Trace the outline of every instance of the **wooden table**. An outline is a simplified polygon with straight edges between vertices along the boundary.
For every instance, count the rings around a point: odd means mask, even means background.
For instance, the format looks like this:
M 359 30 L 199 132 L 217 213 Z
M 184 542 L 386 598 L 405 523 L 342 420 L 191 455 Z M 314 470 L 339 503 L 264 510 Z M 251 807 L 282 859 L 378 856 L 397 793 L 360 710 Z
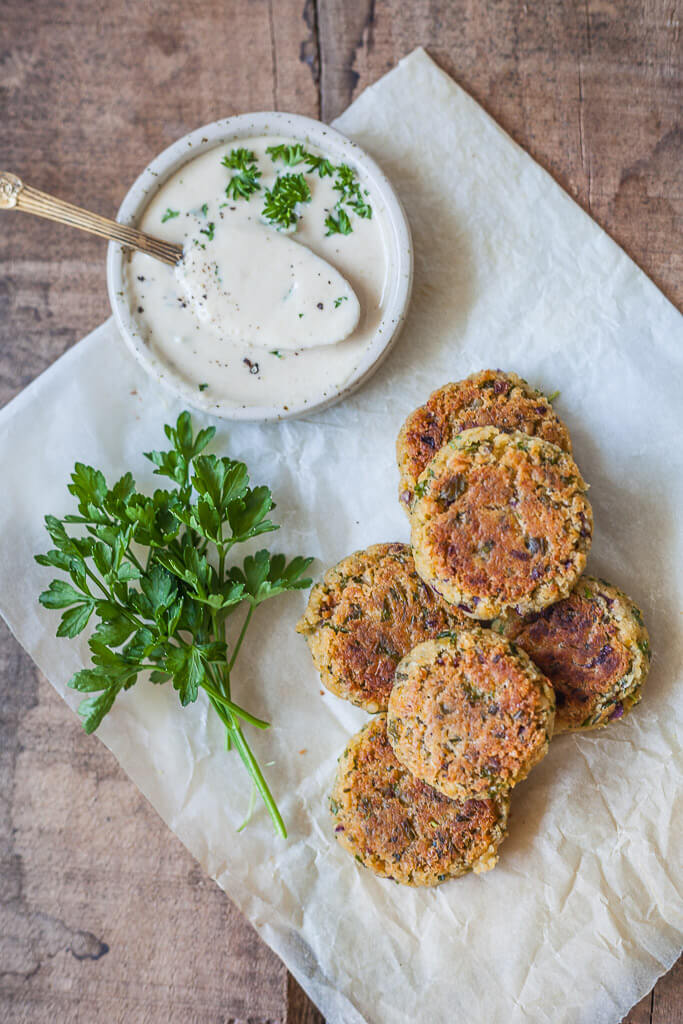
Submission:
M 149 159 L 183 133 L 208 121 L 244 110 L 286 109 L 329 120 L 415 46 L 421 43 L 608 231 L 674 302 L 683 303 L 683 262 L 676 238 L 683 206 L 681 135 L 675 120 L 681 103 L 680 30 L 675 0 L 488 0 L 194 0 L 3 0 L 1 26 L 2 164 L 38 187 L 112 216 L 129 184 Z M 164 825 L 100 743 L 83 735 L 77 722 L 2 625 L 0 653 L 0 1019 L 9 1022 L 94 1022 L 302 1024 L 322 1020 L 275 956 Z M 108 314 L 103 243 L 36 220 L 2 214 L 0 404 L 5 403 Z M 627 1017 L 628 1024 L 672 1024 L 683 1021 L 683 972 L 679 964 Z

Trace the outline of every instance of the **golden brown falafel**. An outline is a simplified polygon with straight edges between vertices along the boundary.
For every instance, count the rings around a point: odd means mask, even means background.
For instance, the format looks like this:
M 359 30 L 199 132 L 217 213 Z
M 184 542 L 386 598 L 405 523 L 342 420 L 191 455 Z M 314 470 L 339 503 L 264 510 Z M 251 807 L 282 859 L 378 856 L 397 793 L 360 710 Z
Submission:
M 330 803 L 337 840 L 361 863 L 379 875 L 410 886 L 430 886 L 471 871 L 478 873 L 492 869 L 497 861 L 497 850 L 506 833 L 508 798 L 451 800 L 413 776 L 397 761 L 387 736 L 386 715 L 379 715 L 352 738 L 340 759 Z
M 553 729 L 555 698 L 550 683 L 524 652 L 498 634 L 486 629 L 475 628 L 418 645 L 398 666 L 389 703 L 388 734 L 398 760 L 413 774 L 453 799 L 485 798 L 507 791 L 527 775 L 533 766 L 545 756 Z
M 323 581 L 312 588 L 307 609 L 297 626 L 297 631 L 304 634 L 324 685 L 333 692 L 372 713 L 386 709 L 397 662 L 413 647 L 423 640 L 465 624 L 466 616 L 449 606 L 425 584 L 416 572 L 410 547 L 400 543 L 374 545 L 345 558 L 325 574 Z
M 505 373 L 499 370 L 485 370 L 473 374 L 458 382 L 448 384 L 434 391 L 425 404 L 410 414 L 399 432 L 396 449 L 400 476 L 399 500 L 407 511 L 411 507 L 418 478 L 438 451 L 462 430 L 491 425 L 504 432 L 518 431 L 548 440 L 570 454 L 572 449 L 568 430 L 556 414 L 547 398 L 514 373 Z
M 536 614 L 523 618 L 513 615 L 501 625 L 502 631 L 527 653 L 552 683 L 556 696 L 555 733 L 602 727 L 628 713 L 639 701 L 650 663 L 649 639 L 640 610 L 624 593 L 601 579 L 584 574 L 568 597 Z
M 502 433 L 492 426 L 463 431 L 437 454 L 419 479 L 411 516 L 411 539 L 417 572 L 449 602 L 476 619 L 492 619 L 513 606 L 522 614 L 538 611 L 568 594 L 584 567 L 592 536 L 592 511 L 585 494 L 587 487 L 573 459 L 554 444 L 518 432 Z

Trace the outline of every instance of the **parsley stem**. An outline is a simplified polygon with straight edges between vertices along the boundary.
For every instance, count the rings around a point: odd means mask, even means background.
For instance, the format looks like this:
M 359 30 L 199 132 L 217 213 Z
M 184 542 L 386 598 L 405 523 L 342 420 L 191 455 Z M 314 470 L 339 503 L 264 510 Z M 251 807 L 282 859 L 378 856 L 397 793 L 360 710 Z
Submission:
M 226 670 L 224 674 L 218 665 L 214 666 L 207 665 L 207 673 L 223 696 L 230 698 L 230 681 Z M 210 697 L 211 702 L 226 726 L 225 747 L 226 751 L 230 751 L 232 747 L 231 734 L 231 726 L 224 721 L 224 713 L 222 708 L 214 698 Z M 211 615 L 212 625 L 214 637 L 218 639 L 217 618 L 216 612 L 212 610 Z
M 243 719 L 253 726 L 260 729 L 267 729 L 271 724 L 254 716 L 221 694 L 204 680 L 200 685 L 214 700 L 229 710 L 238 717 Z
M 284 838 L 287 838 L 287 832 L 284 822 L 258 764 L 238 725 L 232 733 L 233 742 L 257 788 L 269 813 L 277 832 Z
M 287 838 L 287 832 L 284 822 L 258 764 L 238 724 L 234 723 L 230 714 L 210 695 L 209 698 L 216 712 L 223 723 L 249 774 L 265 805 L 277 831 L 283 838 Z
M 232 655 L 227 667 L 228 677 L 234 665 L 243 641 L 245 635 L 253 614 L 254 608 L 254 604 L 250 603 L 248 611 L 244 621 Z
M 109 601 L 117 607 L 123 616 L 140 629 L 145 627 L 144 622 L 126 608 L 115 598 L 113 594 L 95 574 L 89 568 L 85 563 L 84 568 L 86 574 L 98 587 Z
M 139 570 L 143 574 L 145 571 L 141 563 L 134 554 L 129 546 L 126 550 L 126 553 L 128 557 Z

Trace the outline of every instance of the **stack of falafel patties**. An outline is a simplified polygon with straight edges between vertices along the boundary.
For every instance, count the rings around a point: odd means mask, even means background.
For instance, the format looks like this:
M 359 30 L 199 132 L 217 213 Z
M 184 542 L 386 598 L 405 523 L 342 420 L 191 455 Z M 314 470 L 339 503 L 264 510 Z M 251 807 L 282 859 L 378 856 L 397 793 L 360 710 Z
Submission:
M 592 513 L 583 479 L 573 459 L 570 436 L 546 397 L 514 374 L 486 370 L 435 391 L 405 422 L 398 437 L 399 499 L 411 519 L 411 544 L 378 544 L 343 559 L 313 589 L 297 631 L 304 634 L 325 687 L 376 716 L 351 741 L 341 757 L 330 803 L 337 840 L 375 873 L 407 885 L 433 885 L 471 870 L 478 873 L 494 867 L 506 831 L 511 789 L 545 756 L 553 733 L 599 728 L 624 715 L 639 701 L 651 654 L 641 612 L 624 593 L 602 580 L 582 575 L 592 538 Z

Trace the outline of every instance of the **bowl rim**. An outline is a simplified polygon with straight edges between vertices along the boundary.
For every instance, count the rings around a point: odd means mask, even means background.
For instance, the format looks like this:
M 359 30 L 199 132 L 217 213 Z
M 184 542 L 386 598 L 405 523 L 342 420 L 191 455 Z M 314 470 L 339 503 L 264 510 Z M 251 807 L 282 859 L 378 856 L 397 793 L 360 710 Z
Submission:
M 382 363 L 397 340 L 407 314 L 413 284 L 413 245 L 407 217 L 398 195 L 379 165 L 359 146 L 336 129 L 309 117 L 278 111 L 260 111 L 236 115 L 209 123 L 179 138 L 151 161 L 130 187 L 117 213 L 117 221 L 135 226 L 152 197 L 179 168 L 202 153 L 226 143 L 254 136 L 271 134 L 291 137 L 298 141 L 308 142 L 356 164 L 383 204 L 391 236 L 388 240 L 390 268 L 386 288 L 385 311 L 374 335 L 355 371 L 342 387 L 315 400 L 288 406 L 239 406 L 227 401 L 216 401 L 194 388 L 156 355 L 140 336 L 125 294 L 124 270 L 129 251 L 117 243 L 109 242 L 106 269 L 108 294 L 115 321 L 124 341 L 143 368 L 163 386 L 194 408 L 223 418 L 237 420 L 279 420 L 298 417 L 329 407 L 357 390 Z

